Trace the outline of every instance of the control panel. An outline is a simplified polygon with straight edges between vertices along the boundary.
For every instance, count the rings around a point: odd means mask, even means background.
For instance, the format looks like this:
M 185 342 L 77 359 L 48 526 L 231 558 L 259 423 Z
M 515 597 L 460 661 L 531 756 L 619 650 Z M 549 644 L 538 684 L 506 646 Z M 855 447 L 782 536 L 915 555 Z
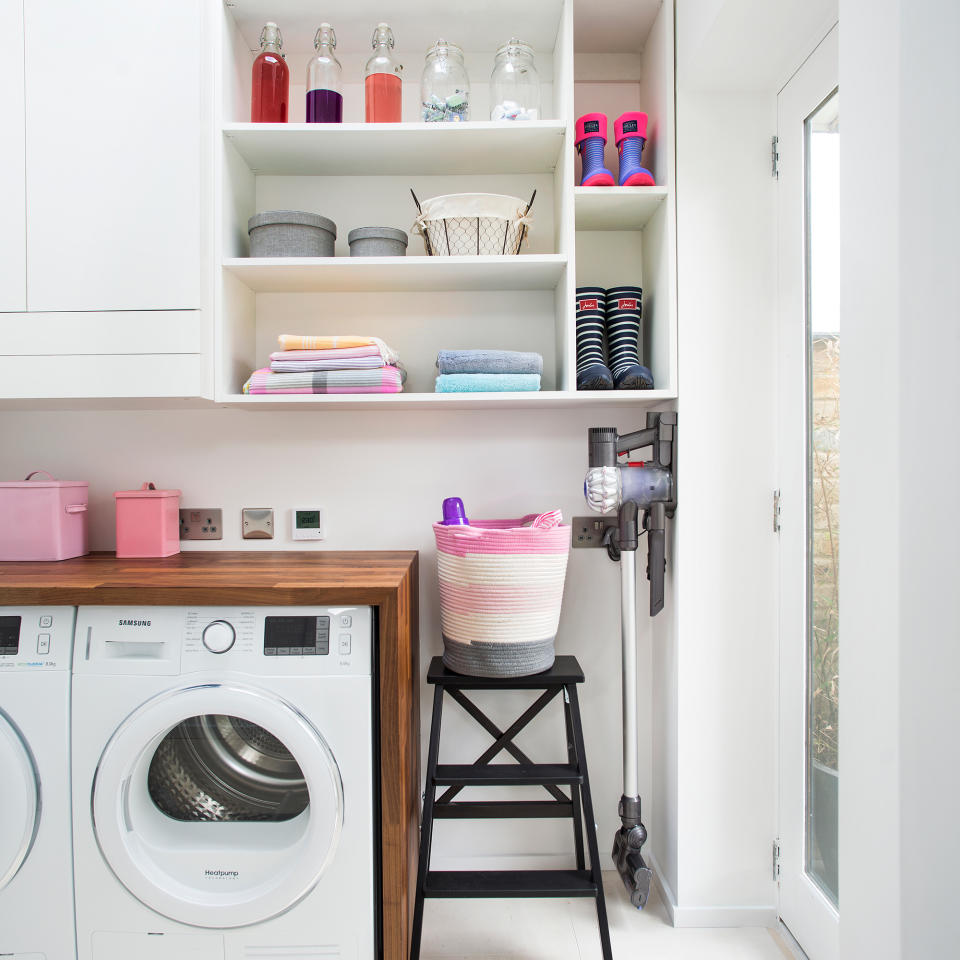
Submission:
M 75 607 L 0 607 L 0 676 L 10 671 L 70 669 L 75 617 Z

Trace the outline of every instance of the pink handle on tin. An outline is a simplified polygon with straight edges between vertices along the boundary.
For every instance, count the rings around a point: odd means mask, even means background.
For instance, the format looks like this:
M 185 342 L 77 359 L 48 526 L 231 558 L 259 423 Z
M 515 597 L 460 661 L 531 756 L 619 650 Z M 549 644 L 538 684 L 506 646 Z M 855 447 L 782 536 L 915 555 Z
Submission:
M 87 511 L 87 504 L 80 503 L 78 504 L 70 504 L 65 506 L 65 512 L 68 514 L 73 514 L 82 513 Z
M 39 474 L 45 474 L 51 481 L 55 481 L 56 479 L 52 474 L 45 470 L 35 470 L 30 473 L 25 478 L 24 482 L 31 480 Z

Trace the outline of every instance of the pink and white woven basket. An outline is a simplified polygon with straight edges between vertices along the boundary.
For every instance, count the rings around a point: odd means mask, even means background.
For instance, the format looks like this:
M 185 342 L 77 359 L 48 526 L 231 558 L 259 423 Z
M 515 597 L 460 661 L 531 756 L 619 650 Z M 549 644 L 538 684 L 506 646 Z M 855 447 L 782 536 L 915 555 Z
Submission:
M 473 520 L 469 526 L 433 524 L 438 551 L 438 572 L 445 665 L 456 672 L 477 676 L 522 676 L 540 672 L 552 666 L 570 543 L 570 526 L 561 524 L 559 511 L 515 519 Z

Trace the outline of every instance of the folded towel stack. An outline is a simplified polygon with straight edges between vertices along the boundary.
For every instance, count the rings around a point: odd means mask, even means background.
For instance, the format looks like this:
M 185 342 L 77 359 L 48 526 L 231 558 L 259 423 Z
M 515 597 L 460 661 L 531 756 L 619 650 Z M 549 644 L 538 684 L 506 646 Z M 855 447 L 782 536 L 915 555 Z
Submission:
M 451 350 L 439 352 L 437 362 L 439 375 L 436 379 L 436 393 L 526 391 L 539 391 L 543 365 L 541 354 L 534 353 L 494 350 Z
M 278 338 L 281 350 L 270 355 L 270 366 L 255 371 L 244 385 L 243 392 L 247 394 L 326 394 L 401 393 L 406 375 L 395 352 L 380 339 L 371 337 L 324 336 L 320 337 L 282 335 Z

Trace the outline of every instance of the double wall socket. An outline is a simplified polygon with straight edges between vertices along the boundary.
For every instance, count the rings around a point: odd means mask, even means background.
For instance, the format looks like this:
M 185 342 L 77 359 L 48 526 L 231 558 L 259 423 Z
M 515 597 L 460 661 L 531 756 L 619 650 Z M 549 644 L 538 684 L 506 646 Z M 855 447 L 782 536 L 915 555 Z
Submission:
M 572 548 L 592 548 L 606 546 L 603 540 L 608 528 L 618 529 L 618 519 L 616 515 L 608 516 L 574 517 L 572 521 Z
M 180 540 L 219 540 L 223 539 L 222 508 L 180 508 L 179 513 Z

